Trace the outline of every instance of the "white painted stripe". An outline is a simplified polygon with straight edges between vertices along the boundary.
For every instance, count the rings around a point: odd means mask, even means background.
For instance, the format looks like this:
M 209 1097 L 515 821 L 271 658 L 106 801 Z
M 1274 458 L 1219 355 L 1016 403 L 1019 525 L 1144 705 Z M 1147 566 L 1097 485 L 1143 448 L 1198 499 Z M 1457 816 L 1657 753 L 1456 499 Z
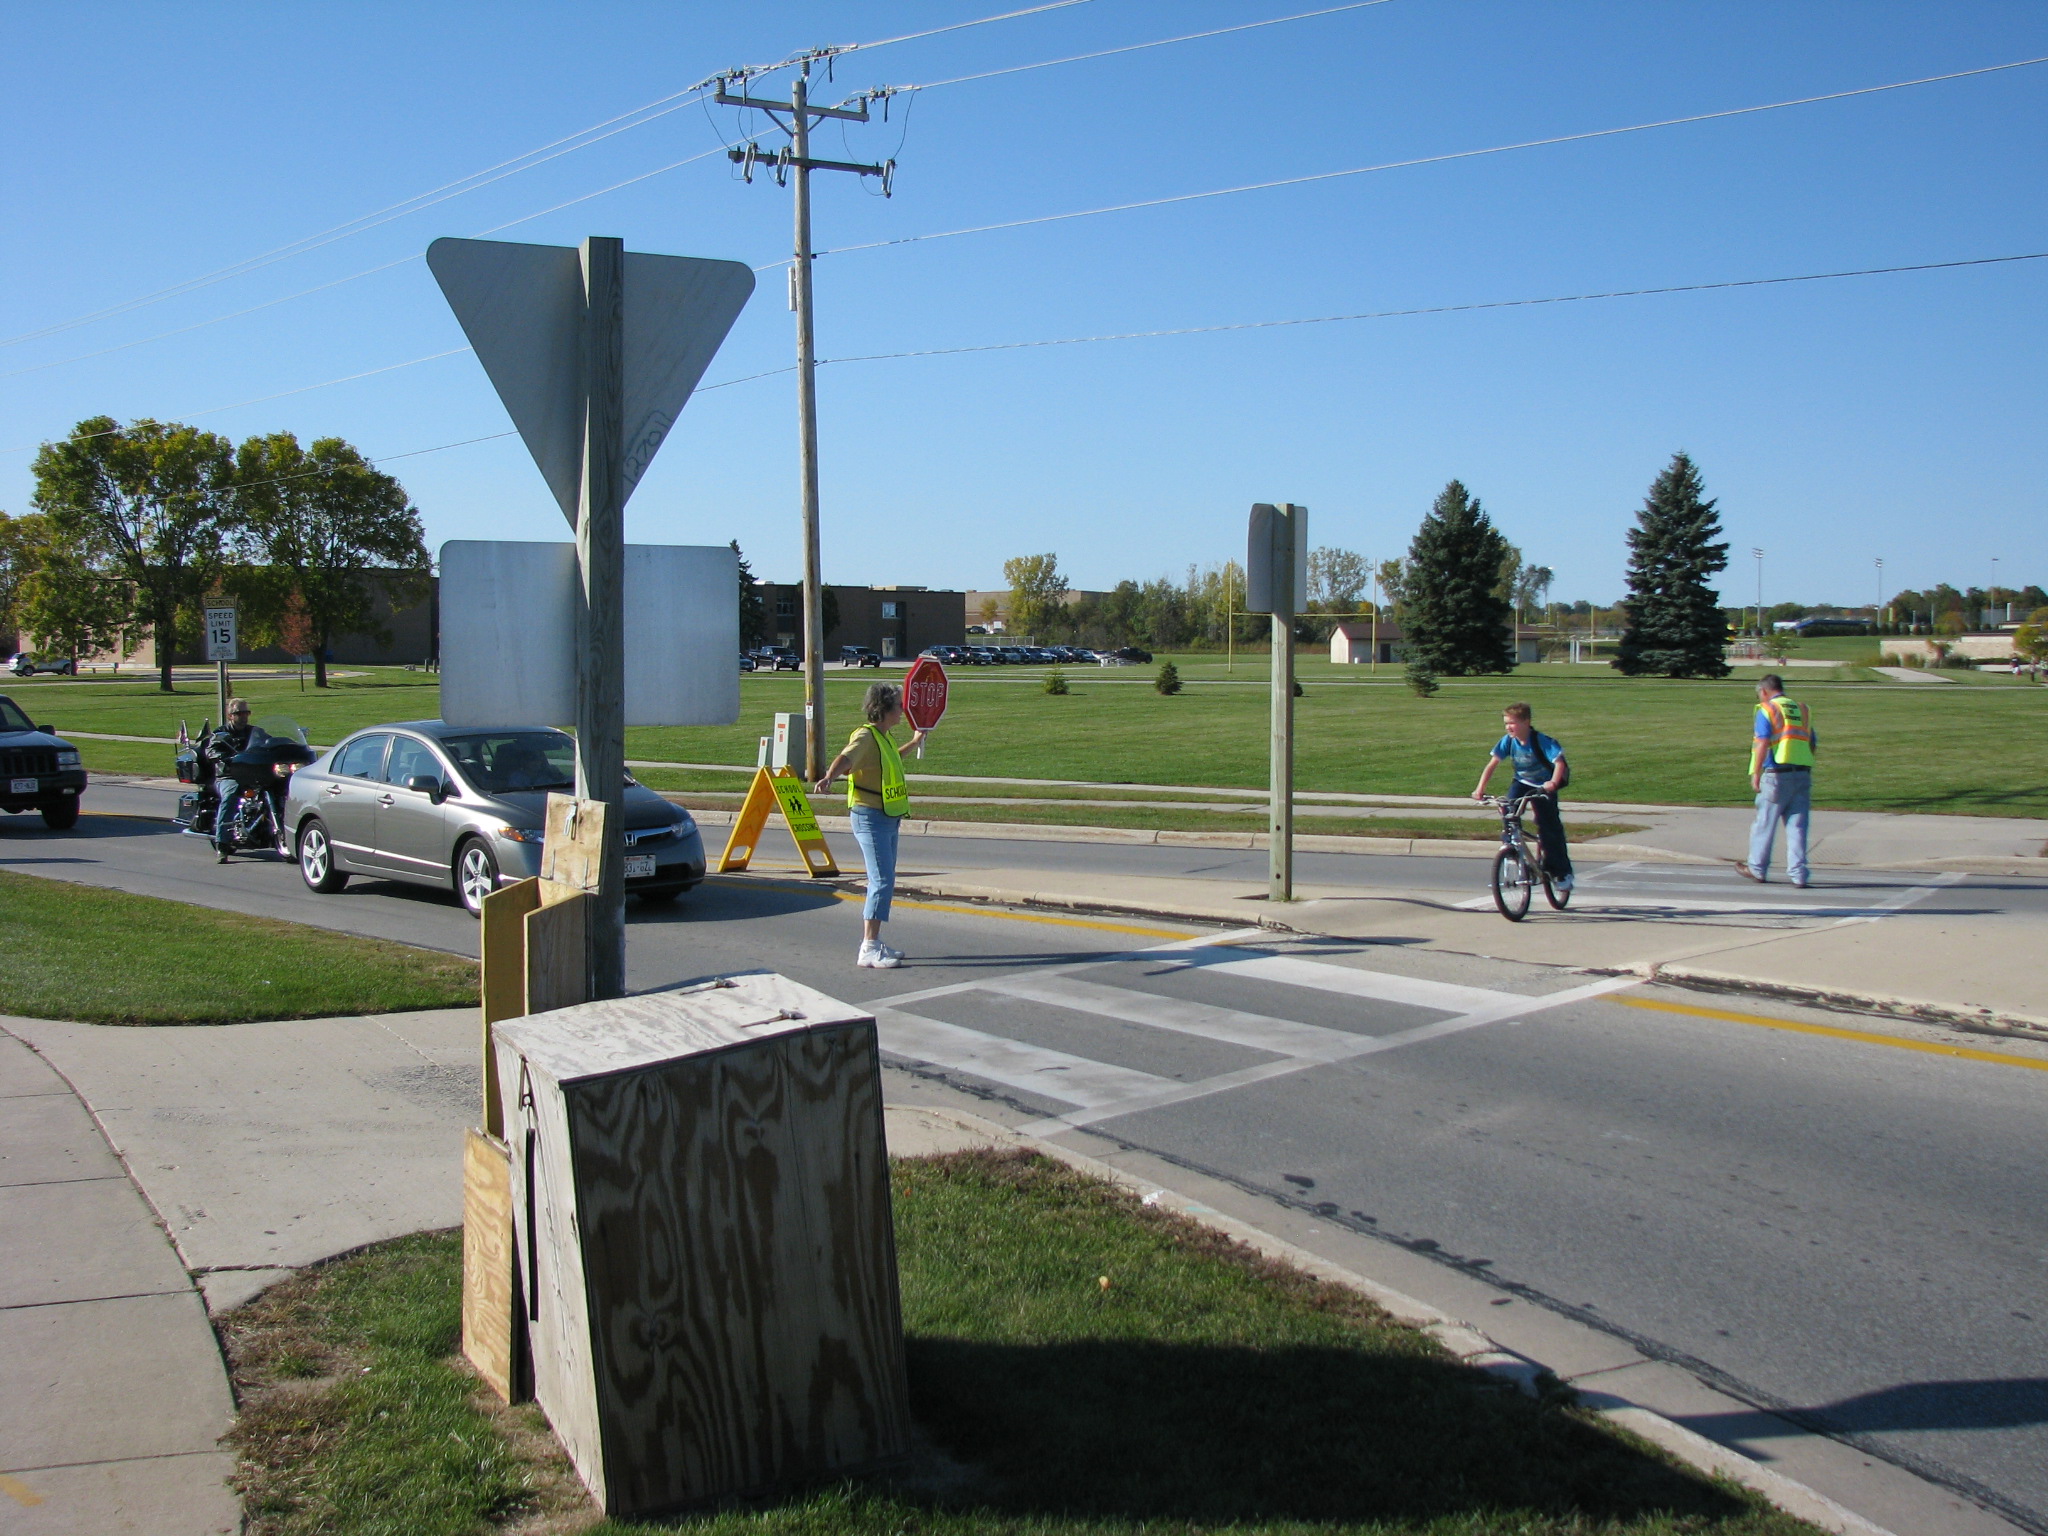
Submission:
M 960 1070 L 981 1078 L 1087 1108 L 1130 1100 L 1172 1085 L 1172 1079 L 1073 1056 L 889 1008 L 877 1008 L 876 1012 L 881 1050 L 890 1055 Z
M 1261 1081 L 1266 1081 L 1328 1063 L 1296 1059 L 1262 1064 L 1191 1083 L 1172 1084 L 1146 1095 L 1031 1122 L 1017 1128 L 1024 1134 L 1042 1136 L 1146 1110 L 1192 1101 Z M 1641 978 L 1624 975 L 1538 997 L 1512 997 L 1495 1008 L 1440 1021 L 1380 1038 L 1358 1037 L 1356 1045 L 1343 1059 L 1347 1060 L 1403 1048 L 1496 1023 L 1509 1022 L 1544 1010 L 1575 1003 L 1641 984 Z
M 1334 1059 L 1346 1053 L 1361 1038 L 1352 1033 L 1065 977 L 1040 977 L 1025 973 L 985 984 L 984 990 L 1057 1007 L 1296 1058 Z
M 1521 1001 L 1517 994 L 1450 984 L 1280 955 L 1251 955 L 1238 959 L 1210 959 L 1206 956 L 1190 961 L 1208 972 L 1456 1013 L 1465 1013 L 1496 1006 L 1504 1000 Z
M 1882 913 L 1881 903 L 1868 906 L 1825 905 L 1789 900 L 1783 902 L 1726 900 L 1719 901 L 1673 897 L 1633 897 L 1586 891 L 1581 887 L 1575 890 L 1572 910 L 1664 910 L 1743 915 L 1789 915 L 1816 919 L 1827 918 L 1860 918 Z M 1456 903 L 1457 910 L 1491 910 L 1495 904 L 1490 894 Z

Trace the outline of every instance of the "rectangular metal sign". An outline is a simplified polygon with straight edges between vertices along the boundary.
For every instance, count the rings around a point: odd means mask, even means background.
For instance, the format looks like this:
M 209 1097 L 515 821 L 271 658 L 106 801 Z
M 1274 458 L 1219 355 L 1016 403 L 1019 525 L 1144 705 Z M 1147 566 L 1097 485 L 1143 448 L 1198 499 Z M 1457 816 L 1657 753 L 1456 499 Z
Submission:
M 204 609 L 205 660 L 209 662 L 238 661 L 238 610 L 231 606 L 210 606 Z
M 576 616 L 579 578 L 574 544 L 452 540 L 441 549 L 441 707 L 444 720 L 466 726 L 530 724 L 570 725 L 576 720 Z M 624 723 L 629 726 L 731 724 L 739 715 L 737 558 L 729 547 L 625 545 Z
M 1275 611 L 1274 570 L 1291 564 L 1293 596 L 1290 611 L 1298 616 L 1306 610 L 1308 546 L 1306 508 L 1255 503 L 1250 515 L 1247 551 L 1245 612 L 1268 613 Z

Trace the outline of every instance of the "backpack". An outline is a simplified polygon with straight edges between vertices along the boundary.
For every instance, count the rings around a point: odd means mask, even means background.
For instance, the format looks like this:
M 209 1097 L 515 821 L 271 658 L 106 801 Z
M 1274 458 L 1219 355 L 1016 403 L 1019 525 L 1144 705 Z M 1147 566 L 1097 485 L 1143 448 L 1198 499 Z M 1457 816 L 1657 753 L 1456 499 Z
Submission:
M 1542 739 L 1540 734 L 1532 731 L 1531 744 L 1547 769 L 1556 775 L 1556 761 L 1545 753 L 1541 744 Z M 1567 757 L 1564 766 L 1563 773 L 1558 776 L 1557 790 L 1560 792 L 1569 786 L 1571 775 L 1570 765 Z

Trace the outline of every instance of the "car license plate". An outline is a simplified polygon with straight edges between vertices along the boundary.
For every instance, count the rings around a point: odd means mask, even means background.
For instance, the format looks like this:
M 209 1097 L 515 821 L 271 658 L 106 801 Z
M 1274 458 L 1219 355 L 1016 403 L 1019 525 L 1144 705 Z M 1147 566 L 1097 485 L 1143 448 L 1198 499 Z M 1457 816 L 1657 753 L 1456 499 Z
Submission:
M 654 854 L 626 855 L 624 861 L 624 878 L 628 880 L 651 878 L 656 874 L 657 860 Z
M 32 794 L 38 791 L 39 782 L 38 778 L 15 778 L 10 781 L 10 793 L 17 794 Z

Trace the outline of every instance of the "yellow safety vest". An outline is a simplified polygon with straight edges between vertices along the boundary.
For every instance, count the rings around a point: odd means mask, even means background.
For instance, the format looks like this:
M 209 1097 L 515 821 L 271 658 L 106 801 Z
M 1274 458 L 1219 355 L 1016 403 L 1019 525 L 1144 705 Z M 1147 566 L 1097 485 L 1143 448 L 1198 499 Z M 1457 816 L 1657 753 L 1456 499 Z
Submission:
M 877 743 L 881 761 L 881 792 L 883 812 L 892 817 L 901 817 L 907 814 L 909 802 L 906 780 L 899 751 L 892 738 L 872 725 L 865 727 Z M 854 781 L 849 776 L 848 803 L 850 809 L 859 808 L 860 803 L 856 795 Z
M 1767 752 L 1770 761 L 1778 766 L 1809 767 L 1814 766 L 1814 737 L 1804 706 L 1781 695 L 1758 706 L 1768 722 L 1770 733 Z

